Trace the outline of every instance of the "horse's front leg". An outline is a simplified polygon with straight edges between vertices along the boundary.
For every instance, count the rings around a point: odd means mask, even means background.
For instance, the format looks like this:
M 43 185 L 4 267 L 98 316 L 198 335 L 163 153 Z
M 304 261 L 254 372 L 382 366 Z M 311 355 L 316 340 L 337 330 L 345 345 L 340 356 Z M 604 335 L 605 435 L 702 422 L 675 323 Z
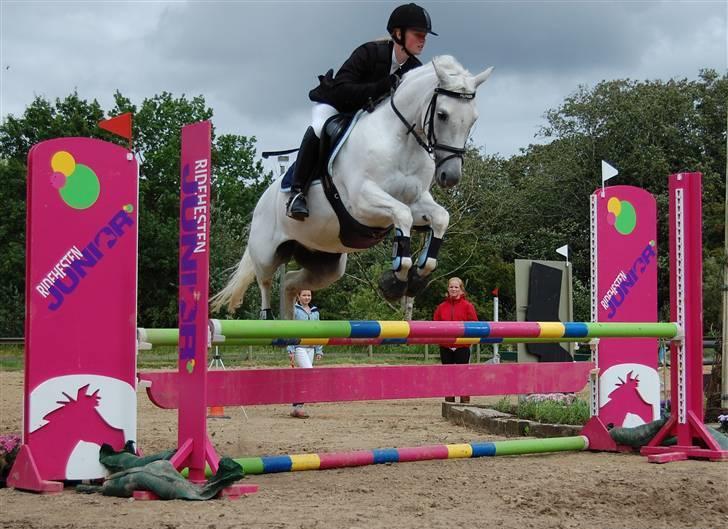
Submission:
M 422 196 L 420 200 L 412 205 L 411 211 L 415 226 L 426 226 L 425 244 L 420 254 L 415 267 L 410 268 L 406 293 L 407 297 L 414 297 L 420 294 L 427 285 L 427 279 L 437 266 L 437 259 L 444 235 L 449 223 L 449 213 L 440 205 L 436 203 L 428 191 Z
M 380 277 L 379 286 L 385 298 L 390 301 L 396 301 L 403 296 L 407 288 L 408 277 L 412 264 L 412 259 L 410 247 L 410 239 L 413 220 L 410 208 L 387 193 L 376 184 L 370 181 L 363 183 L 357 195 L 357 200 L 351 204 L 352 215 L 365 225 L 379 225 L 390 223 L 394 225 L 395 235 L 393 245 L 392 267 Z

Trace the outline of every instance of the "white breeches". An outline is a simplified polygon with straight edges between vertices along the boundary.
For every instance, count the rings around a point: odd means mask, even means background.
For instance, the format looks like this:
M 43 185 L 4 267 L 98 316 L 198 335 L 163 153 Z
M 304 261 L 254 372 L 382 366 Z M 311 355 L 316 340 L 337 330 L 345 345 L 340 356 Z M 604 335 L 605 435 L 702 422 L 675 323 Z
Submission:
M 334 107 L 324 103 L 314 103 L 312 110 L 312 117 L 311 124 L 317 137 L 320 138 L 322 129 L 327 119 L 339 113 Z

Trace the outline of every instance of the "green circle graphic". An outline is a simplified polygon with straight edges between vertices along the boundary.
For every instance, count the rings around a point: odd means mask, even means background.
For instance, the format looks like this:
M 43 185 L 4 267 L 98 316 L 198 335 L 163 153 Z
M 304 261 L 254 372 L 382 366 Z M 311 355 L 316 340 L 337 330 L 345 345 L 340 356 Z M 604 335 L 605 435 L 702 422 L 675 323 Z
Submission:
M 100 191 L 100 184 L 97 175 L 87 166 L 80 164 L 76 164 L 75 170 L 67 179 L 65 184 L 59 191 L 62 198 L 67 205 L 75 209 L 86 209 L 93 205 L 99 197 Z
M 621 209 L 620 213 L 616 218 L 615 227 L 618 232 L 623 235 L 629 235 L 636 228 L 636 212 L 632 204 L 627 201 L 621 201 Z

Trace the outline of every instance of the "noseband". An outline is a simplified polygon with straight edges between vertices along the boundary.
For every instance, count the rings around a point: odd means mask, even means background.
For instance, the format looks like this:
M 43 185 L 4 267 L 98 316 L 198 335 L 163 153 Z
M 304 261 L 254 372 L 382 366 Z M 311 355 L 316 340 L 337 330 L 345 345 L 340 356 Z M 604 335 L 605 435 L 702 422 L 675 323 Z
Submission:
M 437 87 L 434 91 L 426 112 L 426 119 L 423 125 L 427 130 L 427 135 L 425 139 L 415 131 L 416 123 L 409 124 L 407 120 L 396 107 L 394 101 L 394 89 L 392 90 L 390 98 L 390 103 L 394 112 L 407 129 L 407 134 L 412 134 L 415 139 L 420 146 L 431 155 L 435 155 L 436 168 L 451 158 L 460 158 L 462 162 L 466 151 L 464 147 L 463 148 L 455 147 L 439 143 L 436 137 L 434 125 L 434 115 L 436 107 L 436 102 L 439 95 L 460 99 L 471 100 L 476 96 L 475 92 L 456 92 Z M 444 151 L 450 154 L 437 161 L 436 151 Z

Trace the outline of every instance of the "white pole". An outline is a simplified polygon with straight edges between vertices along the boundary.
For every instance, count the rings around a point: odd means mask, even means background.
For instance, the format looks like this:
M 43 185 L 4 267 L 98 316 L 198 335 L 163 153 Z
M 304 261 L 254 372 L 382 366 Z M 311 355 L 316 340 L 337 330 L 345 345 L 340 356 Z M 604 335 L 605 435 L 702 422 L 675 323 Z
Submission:
M 495 322 L 499 321 L 499 299 L 497 295 L 493 299 L 493 307 L 494 314 L 493 319 Z M 493 363 L 497 364 L 500 363 L 499 348 L 499 344 L 495 343 L 494 342 L 493 347 L 494 356 L 493 354 Z
M 556 249 L 556 253 L 565 257 L 566 261 L 565 265 L 566 267 L 566 293 L 567 319 L 573 319 L 572 310 L 571 290 L 572 288 L 571 281 L 572 283 L 571 271 L 569 259 L 569 245 L 567 244 Z M 566 344 L 569 353 L 573 352 L 573 344 Z M 603 166 L 606 162 L 602 162 Z M 607 165 L 607 167 L 613 168 Z
M 572 269 L 569 262 L 567 257 L 566 267 L 567 293 L 567 318 L 572 321 L 574 320 L 573 313 L 572 285 L 573 278 L 572 277 Z M 578 344 L 565 343 L 568 352 L 575 354 L 576 349 L 578 349 Z
M 283 319 L 285 314 L 292 310 L 292 307 L 285 307 L 285 291 L 284 287 L 285 281 L 285 277 L 287 270 L 286 264 L 284 263 L 278 267 L 279 277 L 279 319 Z M 279 155 L 277 159 L 279 166 L 280 176 L 283 176 L 287 172 L 289 161 L 289 157 L 285 155 Z

